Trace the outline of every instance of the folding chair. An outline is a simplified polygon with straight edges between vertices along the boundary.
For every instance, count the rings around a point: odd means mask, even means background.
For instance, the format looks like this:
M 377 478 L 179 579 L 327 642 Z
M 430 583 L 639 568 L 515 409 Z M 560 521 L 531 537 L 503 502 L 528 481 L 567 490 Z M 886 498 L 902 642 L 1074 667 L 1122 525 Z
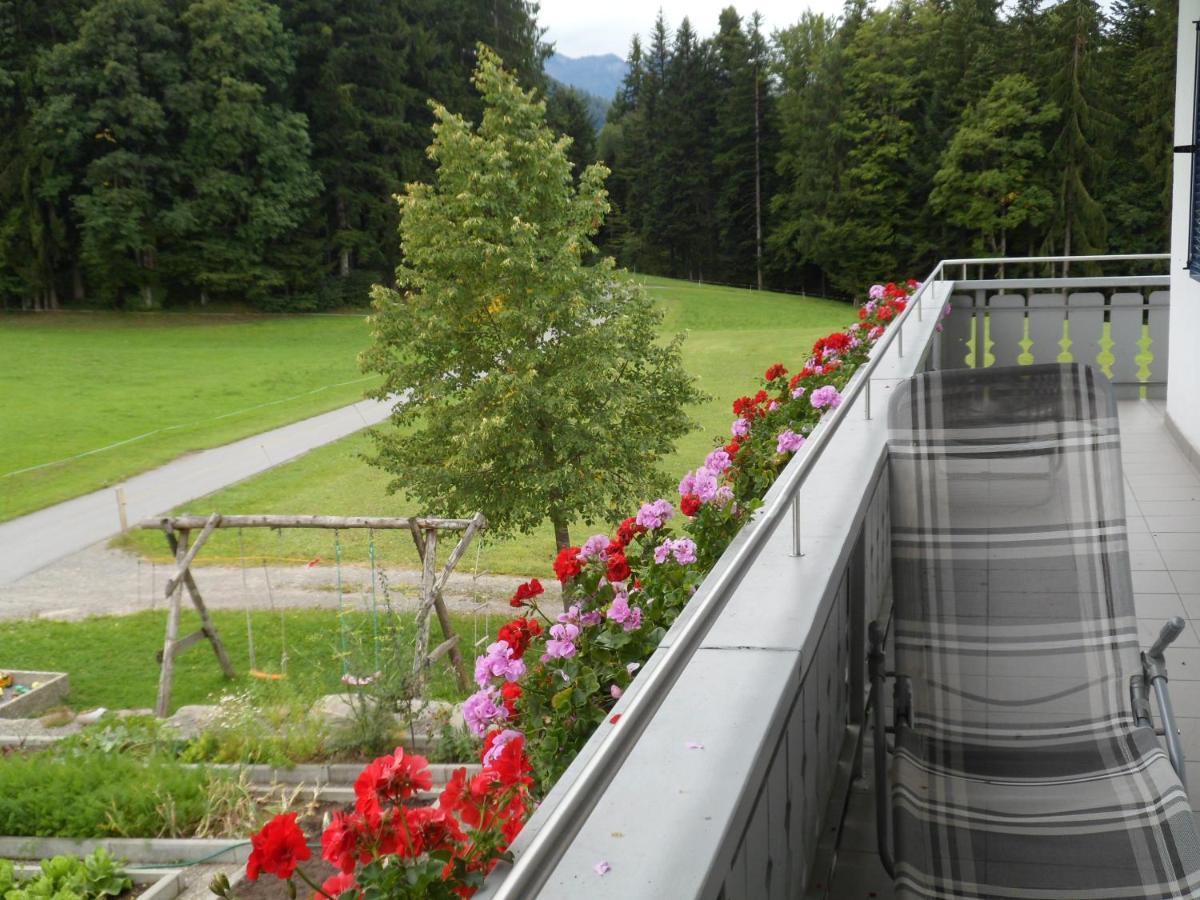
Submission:
M 891 623 L 892 672 L 885 669 L 885 628 L 872 622 L 870 662 L 879 852 L 901 898 L 1035 898 L 1049 900 L 1200 897 L 1200 842 L 1185 788 L 1183 756 L 1167 690 L 1164 648 L 1185 628 L 1182 618 L 1169 621 L 1151 649 L 1140 655 L 1126 532 L 1116 407 L 1109 383 L 1088 366 L 1069 364 L 931 372 L 902 383 L 891 401 L 889 427 L 894 606 Z M 1150 689 L 1154 689 L 1168 750 L 1161 747 L 1151 721 Z M 891 728 L 885 726 L 885 680 L 893 677 Z

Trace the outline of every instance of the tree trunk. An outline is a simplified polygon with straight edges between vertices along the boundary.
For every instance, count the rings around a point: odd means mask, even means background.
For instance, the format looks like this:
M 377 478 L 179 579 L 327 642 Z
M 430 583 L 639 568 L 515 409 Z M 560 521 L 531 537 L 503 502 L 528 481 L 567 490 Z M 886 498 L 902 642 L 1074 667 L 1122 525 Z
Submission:
M 571 546 L 567 521 L 561 510 L 557 507 L 551 507 L 549 517 L 553 526 L 556 546 L 557 551 L 561 551 L 565 548 Z M 562 599 L 564 613 L 569 608 L 571 598 L 574 592 L 568 584 L 563 584 Z
M 82 272 L 78 264 L 75 264 L 72 269 L 73 285 L 73 300 L 77 302 L 82 302 L 85 298 L 85 287 Z
M 349 248 L 343 246 L 340 250 L 339 257 L 339 273 L 340 277 L 345 278 L 350 275 L 350 253 Z M 337 212 L 338 226 L 339 230 L 345 232 L 348 228 L 348 220 L 344 198 L 340 196 L 337 199 Z
M 762 258 L 762 220 L 761 197 L 761 165 L 760 161 L 761 145 L 760 89 L 758 71 L 756 65 L 754 76 L 755 95 L 754 100 L 754 126 L 755 148 L 754 160 L 755 172 L 755 218 L 756 236 L 755 255 L 757 288 L 761 291 L 763 287 Z

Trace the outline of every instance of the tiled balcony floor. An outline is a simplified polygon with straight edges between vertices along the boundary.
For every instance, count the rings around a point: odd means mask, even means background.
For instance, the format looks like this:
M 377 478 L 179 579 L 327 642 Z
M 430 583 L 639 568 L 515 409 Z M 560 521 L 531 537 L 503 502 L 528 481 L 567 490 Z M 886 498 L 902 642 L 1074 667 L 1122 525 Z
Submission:
M 1182 615 L 1189 625 L 1167 653 L 1172 698 L 1182 735 L 1185 755 L 1191 764 L 1193 810 L 1200 810 L 1200 474 L 1164 427 L 1162 401 L 1122 401 L 1119 406 L 1131 562 L 1136 603 L 1143 645 L 1148 647 L 1169 616 Z M 834 876 L 826 896 L 834 900 L 894 897 L 892 886 L 877 857 L 874 827 L 874 805 L 869 748 L 864 763 L 864 777 L 854 785 Z

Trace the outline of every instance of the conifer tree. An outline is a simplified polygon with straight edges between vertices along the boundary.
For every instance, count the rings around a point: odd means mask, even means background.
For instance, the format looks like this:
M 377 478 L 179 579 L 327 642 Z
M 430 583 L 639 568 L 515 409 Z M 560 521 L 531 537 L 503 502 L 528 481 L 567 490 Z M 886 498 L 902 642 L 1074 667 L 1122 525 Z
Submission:
M 966 109 L 959 127 L 943 155 L 930 200 L 933 210 L 976 236 L 975 253 L 997 256 L 1008 255 L 1008 237 L 1019 228 L 1040 225 L 1048 217 L 1054 199 L 1043 183 L 1038 166 L 1045 154 L 1043 131 L 1058 115 L 1057 107 L 1039 100 L 1035 86 L 1023 75 L 1008 75 L 997 81 L 982 100 Z
M 577 177 L 582 174 L 587 165 L 597 161 L 596 135 L 586 100 L 580 92 L 567 86 L 555 84 L 549 88 L 547 99 L 547 122 L 556 132 L 572 137 L 568 155 Z
M 439 105 L 430 153 L 437 166 L 433 184 L 410 184 L 400 200 L 404 263 L 396 272 L 398 289 L 374 289 L 373 344 L 363 356 L 364 368 L 385 375 L 378 397 L 405 395 L 391 417 L 397 427 L 378 433 L 376 463 L 396 477 L 391 489 L 403 489 L 430 513 L 457 515 L 482 510 L 496 532 L 529 531 L 549 518 L 559 547 L 569 546 L 571 523 L 625 515 L 627 504 L 662 486 L 655 464 L 693 424 L 683 410 L 700 397 L 680 362 L 680 337 L 663 345 L 656 337 L 661 313 L 636 282 L 614 270 L 611 258 L 585 266 L 594 249 L 592 240 L 608 208 L 602 164 L 588 166 L 575 185 L 567 155 L 570 138 L 555 136 L 545 124 L 545 104 L 521 88 L 491 51 L 481 48 L 475 80 L 485 109 L 478 127 Z
M 761 159 L 766 110 L 765 46 L 756 30 L 745 32 L 735 7 L 727 7 L 720 15 L 719 29 L 714 41 L 716 100 L 713 167 L 715 220 L 718 224 L 718 262 L 723 280 L 741 284 L 761 284 Z
M 136 292 L 144 306 L 161 301 L 166 281 L 159 269 L 159 251 L 171 228 L 161 212 L 170 206 L 179 184 L 180 165 L 168 98 L 182 83 L 184 68 L 178 24 L 165 0 L 98 0 L 80 16 L 77 36 L 52 47 L 38 68 L 39 101 L 33 116 L 34 137 L 47 166 L 30 177 L 62 173 L 33 187 L 32 196 L 56 206 L 59 199 L 69 195 L 81 237 L 81 255 L 92 284 L 108 302 L 122 303 Z
M 183 134 L 180 144 L 179 198 L 169 213 L 173 229 L 179 237 L 174 265 L 206 296 L 210 292 L 261 303 L 284 287 L 286 277 L 271 264 L 268 251 L 272 243 L 295 229 L 303 221 L 308 203 L 319 193 L 320 181 L 309 165 L 310 142 L 305 117 L 284 106 L 288 79 L 294 68 L 293 55 L 276 6 L 266 0 L 192 0 L 181 18 L 187 40 L 187 79 L 171 97 Z
M 1103 19 L 1096 0 L 1064 0 L 1048 11 L 1046 20 L 1050 35 L 1048 64 L 1052 73 L 1048 96 L 1060 108 L 1060 120 L 1050 158 L 1056 178 L 1054 185 L 1055 204 L 1044 246 L 1068 256 L 1101 252 L 1106 248 L 1108 224 L 1103 206 L 1093 194 L 1102 174 L 1103 156 L 1098 148 L 1104 129 L 1113 124 L 1113 119 L 1102 107 L 1103 82 L 1097 66 Z

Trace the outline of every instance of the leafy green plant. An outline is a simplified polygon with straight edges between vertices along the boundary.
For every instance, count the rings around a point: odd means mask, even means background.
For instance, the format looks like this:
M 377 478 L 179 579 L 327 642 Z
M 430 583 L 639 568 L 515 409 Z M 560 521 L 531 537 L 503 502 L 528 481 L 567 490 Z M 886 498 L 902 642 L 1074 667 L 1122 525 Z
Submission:
M 0 768 L 0 834 L 82 838 L 110 836 L 180 837 L 194 835 L 204 822 L 212 822 L 213 796 L 225 782 L 233 780 L 226 775 L 179 765 L 176 761 L 159 757 L 137 758 L 125 755 L 79 750 L 66 754 L 48 753 L 9 757 Z M 224 835 L 242 835 L 257 824 L 257 813 L 243 806 L 241 819 L 222 815 Z
M 59 742 L 56 748 L 57 753 L 92 752 L 109 753 L 145 757 L 151 755 L 178 756 L 186 747 L 188 742 L 157 718 L 150 716 L 132 716 L 121 718 L 106 718 Z
M 132 889 L 133 881 L 121 871 L 121 864 L 103 848 L 98 848 L 88 857 L 58 856 L 39 862 L 40 872 L 26 879 L 18 879 L 13 864 L 0 859 L 0 896 L 8 900 L 103 900 L 110 897 L 117 897 Z

